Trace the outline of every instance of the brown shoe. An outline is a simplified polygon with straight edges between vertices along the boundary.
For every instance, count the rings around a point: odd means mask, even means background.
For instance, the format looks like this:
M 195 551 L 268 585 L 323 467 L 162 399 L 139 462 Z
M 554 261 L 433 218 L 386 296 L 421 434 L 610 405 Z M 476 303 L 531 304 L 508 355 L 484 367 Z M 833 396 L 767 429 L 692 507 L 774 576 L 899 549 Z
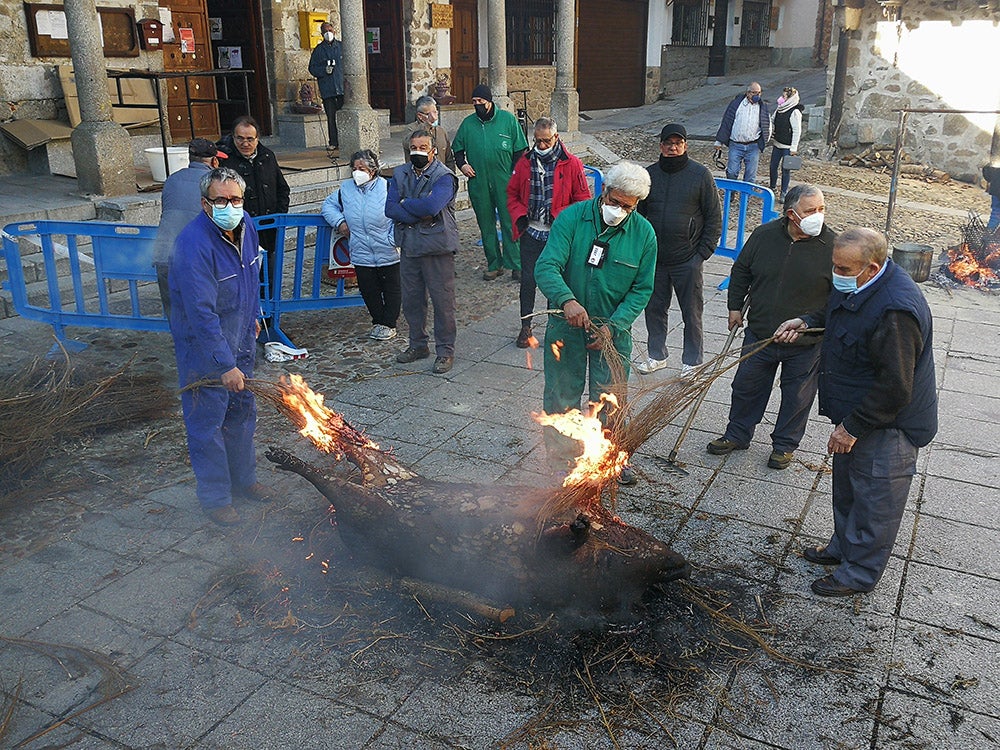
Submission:
M 206 512 L 209 518 L 218 525 L 226 527 L 239 525 L 243 522 L 241 517 L 232 505 L 226 505 Z
M 267 503 L 274 501 L 277 497 L 267 486 L 259 482 L 252 485 L 241 490 L 237 490 L 237 494 L 246 499 L 258 502 Z
M 503 274 L 503 269 L 498 269 L 494 271 L 486 270 L 481 277 L 485 280 L 490 281 L 497 279 Z
M 432 371 L 435 374 L 444 374 L 450 371 L 453 366 L 453 357 L 437 357 L 433 366 Z
M 523 326 L 516 340 L 516 347 L 523 349 L 530 347 L 530 340 L 532 336 L 532 326 Z
M 396 362 L 406 364 L 422 359 L 428 358 L 430 355 L 429 349 L 426 348 L 420 349 L 409 347 L 407 349 L 397 354 L 395 358 Z
M 770 468 L 778 470 L 784 470 L 789 466 L 793 458 L 793 452 L 784 452 L 776 450 L 773 450 L 768 460 L 767 465 Z

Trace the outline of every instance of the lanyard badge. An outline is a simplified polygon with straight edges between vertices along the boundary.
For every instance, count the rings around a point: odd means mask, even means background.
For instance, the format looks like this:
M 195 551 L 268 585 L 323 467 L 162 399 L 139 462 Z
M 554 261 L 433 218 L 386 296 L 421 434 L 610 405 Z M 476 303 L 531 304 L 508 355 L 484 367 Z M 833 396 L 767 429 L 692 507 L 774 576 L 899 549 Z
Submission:
M 587 259 L 587 265 L 596 268 L 602 268 L 608 254 L 609 242 L 596 239 L 592 242 L 592 247 Z

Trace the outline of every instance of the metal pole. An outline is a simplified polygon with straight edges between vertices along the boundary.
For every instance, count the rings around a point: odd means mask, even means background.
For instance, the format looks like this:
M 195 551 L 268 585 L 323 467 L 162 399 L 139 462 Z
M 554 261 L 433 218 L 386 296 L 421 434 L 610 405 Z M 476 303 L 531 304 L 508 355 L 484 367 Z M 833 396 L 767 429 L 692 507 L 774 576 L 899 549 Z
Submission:
M 900 110 L 896 141 L 894 153 L 894 159 L 889 192 L 885 230 L 886 239 L 890 242 L 890 235 L 900 168 L 900 161 L 905 123 L 908 112 L 908 110 Z

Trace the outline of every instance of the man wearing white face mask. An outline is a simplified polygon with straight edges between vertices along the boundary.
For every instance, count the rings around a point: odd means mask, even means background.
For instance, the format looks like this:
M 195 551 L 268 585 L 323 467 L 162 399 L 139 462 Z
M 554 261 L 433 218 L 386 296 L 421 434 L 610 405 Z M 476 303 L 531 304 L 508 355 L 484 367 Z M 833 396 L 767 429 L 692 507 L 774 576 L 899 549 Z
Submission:
M 361 150 L 352 155 L 352 180 L 346 181 L 324 201 L 321 212 L 327 222 L 341 235 L 349 239 L 350 258 L 356 272 L 358 287 L 371 317 L 373 326 L 369 334 L 370 338 L 382 341 L 394 338 L 401 304 L 400 256 L 395 243 L 393 221 L 386 216 L 387 181 L 379 173 L 380 166 L 376 154 L 370 150 Z
M 919 288 L 908 275 L 888 258 L 885 236 L 868 228 L 851 228 L 837 237 L 833 252 L 833 282 L 835 287 L 823 310 L 782 322 L 774 334 L 780 342 L 794 342 L 803 328 L 826 325 L 820 365 L 819 412 L 835 425 L 826 448 L 833 456 L 833 533 L 825 546 L 808 546 L 801 555 L 813 564 L 836 567 L 834 572 L 815 580 L 810 586 L 817 595 L 839 597 L 870 591 L 878 583 L 888 563 L 904 511 L 919 451 L 935 436 L 938 424 L 931 309 Z
M 317 80 L 328 122 L 329 146 L 335 150 L 339 149 L 339 139 L 335 113 L 344 105 L 344 76 L 342 66 L 342 44 L 336 37 L 333 24 L 325 21 L 320 28 L 324 39 L 312 51 L 308 67 L 309 73 Z
M 823 307 L 832 287 L 831 263 L 835 235 L 824 223 L 824 196 L 816 186 L 803 184 L 794 187 L 788 192 L 784 216 L 757 228 L 747 241 L 733 266 L 728 293 L 729 331 L 744 324 L 742 310 L 749 300 L 744 350 L 771 336 L 777 325 L 799 311 Z M 821 336 L 803 336 L 794 344 L 772 344 L 740 363 L 733 381 L 729 420 L 724 435 L 708 443 L 707 450 L 714 455 L 724 455 L 748 448 L 756 427 L 762 419 L 770 398 L 775 377 L 780 366 L 780 405 L 771 436 L 772 450 L 767 463 L 770 468 L 780 470 L 788 467 L 803 436 L 816 392 Z

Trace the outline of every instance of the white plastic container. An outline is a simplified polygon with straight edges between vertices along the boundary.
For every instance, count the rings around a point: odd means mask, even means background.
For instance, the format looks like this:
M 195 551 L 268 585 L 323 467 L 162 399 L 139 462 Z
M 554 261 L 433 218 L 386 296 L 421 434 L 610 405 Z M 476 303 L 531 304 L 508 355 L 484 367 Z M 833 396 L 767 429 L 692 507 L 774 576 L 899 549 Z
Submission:
M 144 149 L 151 172 L 153 180 L 157 182 L 164 182 L 167 178 L 164 163 L 162 146 Z M 171 146 L 166 148 L 170 173 L 172 174 L 189 165 L 189 154 L 187 146 Z

